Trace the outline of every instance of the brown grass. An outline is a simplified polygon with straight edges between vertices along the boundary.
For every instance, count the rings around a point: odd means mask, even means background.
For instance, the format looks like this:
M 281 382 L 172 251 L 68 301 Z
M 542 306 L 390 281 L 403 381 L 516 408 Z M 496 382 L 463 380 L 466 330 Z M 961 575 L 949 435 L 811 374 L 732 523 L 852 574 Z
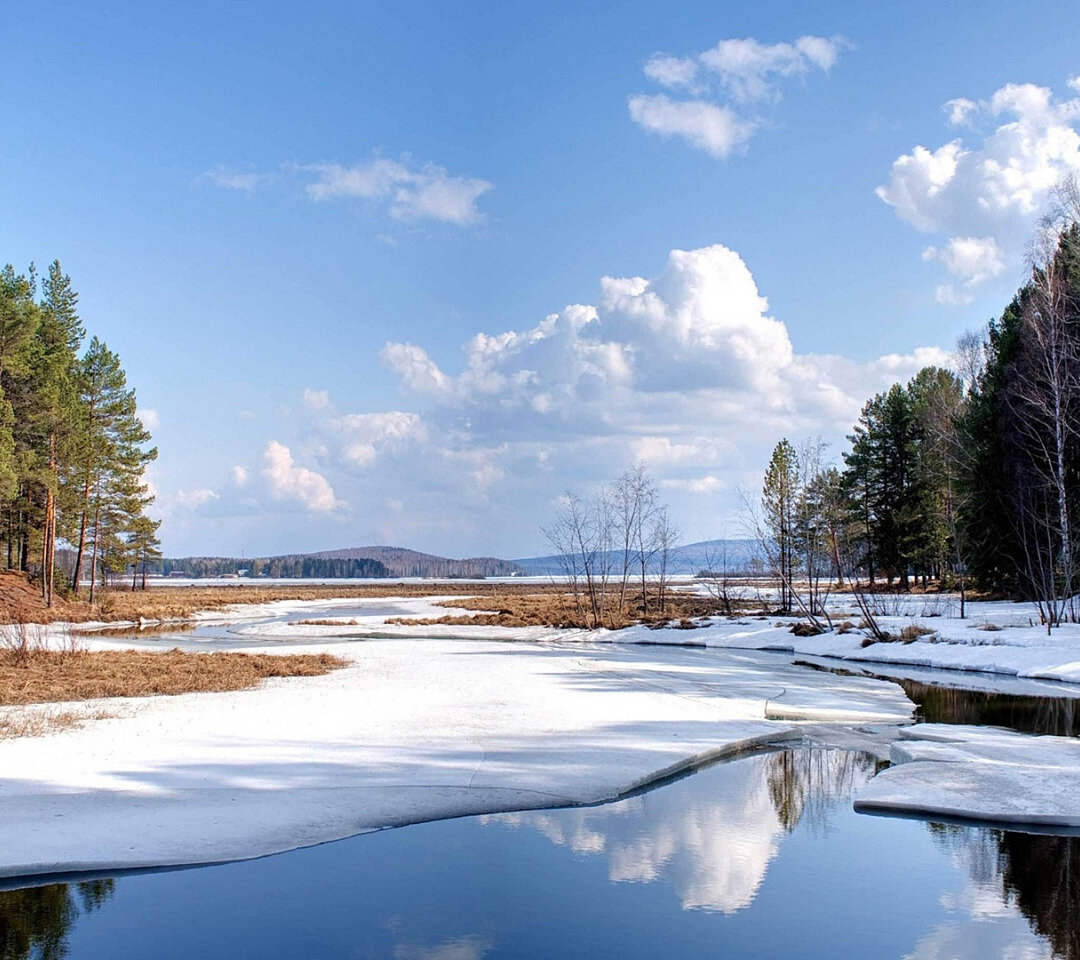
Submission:
M 350 626 L 359 626 L 359 621 L 352 619 L 346 620 L 324 619 L 306 619 L 304 620 L 294 621 L 295 625 L 302 626 L 327 626 L 331 627 Z
M 522 627 L 541 626 L 587 628 L 592 625 L 587 613 L 561 585 L 557 591 L 497 593 L 439 602 L 441 606 L 478 611 L 476 615 L 447 615 L 436 619 L 392 618 L 386 622 L 407 625 L 432 625 L 436 624 Z M 609 610 L 605 619 L 605 626 L 619 628 L 642 622 L 657 625 L 674 621 L 683 621 L 693 627 L 692 619 L 722 613 L 722 605 L 714 599 L 683 592 L 673 591 L 668 593 L 664 615 L 658 612 L 658 598 L 650 597 L 650 612 L 644 616 L 638 604 L 628 605 L 620 612 Z
M 228 605 L 263 603 L 281 600 L 315 600 L 361 598 L 424 597 L 434 594 L 457 596 L 513 596 L 519 594 L 563 593 L 566 587 L 559 585 L 472 582 L 406 583 L 391 580 L 369 584 L 303 584 L 293 585 L 246 583 L 209 586 L 155 586 L 145 590 L 131 591 L 118 585 L 103 594 L 103 599 L 92 607 L 84 600 L 64 600 L 50 609 L 41 603 L 40 592 L 23 574 L 0 570 L 0 622 L 50 623 L 60 621 L 83 622 L 97 619 L 108 622 L 183 620 L 200 611 L 219 609 Z
M 37 737 L 76 728 L 91 720 L 111 718 L 116 715 L 102 709 L 87 711 L 25 708 L 6 712 L 0 716 L 0 740 L 24 737 Z
M 134 651 L 67 652 L 37 650 L 29 658 L 19 658 L 7 652 L 0 653 L 0 706 L 77 701 L 104 698 L 174 695 L 193 692 L 216 692 L 248 689 L 269 677 L 319 676 L 346 665 L 342 659 L 328 654 L 272 655 L 228 652 L 190 653 L 173 650 L 166 653 Z

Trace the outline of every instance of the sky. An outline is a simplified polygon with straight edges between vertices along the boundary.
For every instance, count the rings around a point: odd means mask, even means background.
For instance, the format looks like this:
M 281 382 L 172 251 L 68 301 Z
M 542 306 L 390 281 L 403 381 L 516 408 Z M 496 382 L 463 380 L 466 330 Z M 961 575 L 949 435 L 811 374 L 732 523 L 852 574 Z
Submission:
M 85 325 L 120 353 L 160 453 L 149 473 L 166 553 L 252 556 L 370 544 L 400 545 L 451 556 L 525 556 L 546 550 L 541 530 L 565 492 L 590 494 L 639 459 L 647 462 L 687 541 L 740 534 L 740 498 L 756 487 L 774 442 L 822 437 L 835 460 L 864 400 L 929 363 L 947 364 L 958 337 L 998 314 L 1024 278 L 1025 248 L 1061 176 L 1080 169 L 1080 21 L 1069 3 L 545 3 L 87 3 L 12 2 L 0 40 L 0 87 L 6 121 L 0 156 L 0 258 L 21 268 L 58 258 L 75 282 Z

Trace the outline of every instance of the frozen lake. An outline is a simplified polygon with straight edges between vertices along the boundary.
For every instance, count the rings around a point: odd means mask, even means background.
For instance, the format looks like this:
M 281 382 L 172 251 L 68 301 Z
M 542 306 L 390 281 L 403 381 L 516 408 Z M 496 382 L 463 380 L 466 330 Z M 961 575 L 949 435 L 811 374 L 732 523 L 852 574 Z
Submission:
M 15 958 L 223 958 L 457 960 L 584 958 L 803 958 L 807 960 L 925 958 L 1072 958 L 1080 948 L 1080 840 L 861 815 L 852 811 L 851 792 L 873 774 L 877 760 L 863 754 L 804 748 L 760 754 L 711 767 L 637 796 L 595 807 L 463 818 L 390 830 L 254 861 L 30 888 L 0 892 L 0 957 Z

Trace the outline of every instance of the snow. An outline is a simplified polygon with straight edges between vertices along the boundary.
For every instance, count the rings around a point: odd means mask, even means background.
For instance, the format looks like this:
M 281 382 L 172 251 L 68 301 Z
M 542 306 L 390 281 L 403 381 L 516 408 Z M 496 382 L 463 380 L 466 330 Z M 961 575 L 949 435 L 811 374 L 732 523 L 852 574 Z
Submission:
M 320 650 L 347 658 L 349 666 L 322 677 L 271 680 L 253 691 L 109 701 L 117 716 L 49 736 L 0 741 L 0 876 L 190 864 L 258 856 L 375 829 L 443 817 L 601 802 L 702 762 L 799 736 L 798 725 L 768 718 L 779 713 L 825 719 L 909 719 L 913 707 L 894 684 L 807 671 L 758 653 L 705 658 L 693 651 L 617 647 L 489 643 L 426 639 L 405 643 L 293 642 L 288 651 Z M 90 637 L 88 646 L 116 647 L 121 640 Z M 254 649 L 281 651 L 273 642 Z
M 891 749 L 892 766 L 870 781 L 857 796 L 855 808 L 862 810 L 967 819 L 1017 825 L 1068 828 L 1080 827 L 1080 739 L 1026 735 L 996 728 L 927 724 L 903 729 Z
M 118 636 L 79 631 L 88 648 L 235 648 L 269 652 L 330 652 L 350 665 L 325 677 L 279 679 L 250 691 L 107 702 L 110 717 L 40 738 L 0 741 L 0 876 L 190 864 L 257 856 L 382 828 L 437 818 L 602 802 L 694 765 L 793 738 L 882 754 L 891 738 L 894 765 L 861 791 L 859 808 L 1054 826 L 1080 825 L 1080 742 L 976 728 L 909 726 L 914 708 L 897 685 L 877 679 L 824 672 L 792 663 L 792 655 L 832 665 L 842 662 L 934 682 L 933 670 L 949 669 L 969 688 L 1040 695 L 1080 695 L 1062 680 L 1080 680 L 1080 627 L 1067 625 L 1048 638 L 1027 604 L 971 603 L 969 620 L 956 618 L 949 598 L 884 598 L 883 628 L 894 631 L 918 621 L 934 632 L 909 643 L 871 643 L 858 631 L 799 638 L 790 633 L 791 617 L 712 618 L 692 629 L 633 627 L 622 631 L 387 624 L 389 617 L 438 617 L 452 613 L 434 597 L 273 602 L 205 612 L 192 632 Z M 67 643 L 67 626 L 47 628 L 48 642 Z M 849 599 L 833 598 L 840 615 Z

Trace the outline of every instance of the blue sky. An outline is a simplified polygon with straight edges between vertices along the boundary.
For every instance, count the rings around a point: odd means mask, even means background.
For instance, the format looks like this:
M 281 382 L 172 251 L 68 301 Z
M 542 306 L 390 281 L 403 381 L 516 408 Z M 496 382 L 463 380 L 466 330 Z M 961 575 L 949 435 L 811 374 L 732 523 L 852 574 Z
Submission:
M 824 436 L 834 456 L 864 396 L 947 354 L 958 335 L 996 314 L 1023 276 L 1022 249 L 1056 177 L 1080 167 L 1078 20 L 1068 3 L 728 4 L 724 3 L 514 4 L 36 3 L 13 4 L 0 48 L 7 134 L 0 155 L 0 241 L 3 258 L 20 266 L 59 257 L 79 288 L 85 323 L 121 353 L 161 450 L 152 474 L 168 553 L 270 553 L 384 541 L 450 554 L 526 555 L 544 546 L 538 530 L 561 490 L 585 491 L 644 456 L 671 500 L 687 540 L 737 533 L 738 488 L 753 485 L 776 438 Z

